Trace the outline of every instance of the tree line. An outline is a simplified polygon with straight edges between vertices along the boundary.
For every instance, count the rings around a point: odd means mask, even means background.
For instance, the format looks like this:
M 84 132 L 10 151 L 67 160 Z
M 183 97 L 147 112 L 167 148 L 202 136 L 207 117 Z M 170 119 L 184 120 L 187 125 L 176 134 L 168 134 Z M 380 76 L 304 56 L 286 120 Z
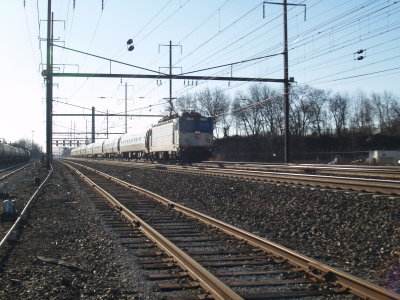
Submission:
M 400 102 L 399 97 L 387 91 L 379 93 L 375 92 L 369 94 L 359 91 L 353 95 L 343 92 L 332 92 L 306 85 L 291 87 L 290 96 L 290 113 L 289 118 L 290 134 L 297 137 L 330 135 L 341 136 L 352 134 L 372 135 L 376 134 L 391 135 L 400 135 Z M 225 138 L 230 135 L 253 136 L 263 135 L 272 136 L 282 136 L 284 132 L 284 104 L 282 91 L 272 88 L 267 85 L 255 84 L 250 86 L 248 90 L 239 92 L 232 98 L 221 89 L 217 88 L 212 89 L 207 88 L 197 93 L 191 94 L 178 98 L 176 102 L 176 108 L 179 112 L 195 110 L 206 116 L 214 116 L 214 125 Z

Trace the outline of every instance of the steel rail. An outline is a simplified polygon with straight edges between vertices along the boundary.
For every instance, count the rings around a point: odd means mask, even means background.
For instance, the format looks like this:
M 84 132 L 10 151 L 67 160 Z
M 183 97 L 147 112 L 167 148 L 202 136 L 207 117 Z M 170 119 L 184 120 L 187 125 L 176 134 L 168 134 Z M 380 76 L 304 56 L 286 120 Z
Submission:
M 33 164 L 34 163 L 29 163 L 31 164 L 27 164 L 22 167 L 15 170 L 1 177 L 0 176 L 0 181 L 4 180 L 5 179 L 15 173 Z M 4 169 L 0 171 L 4 171 L 15 167 L 16 166 L 5 169 Z
M 378 193 L 389 195 L 400 195 L 400 181 L 366 178 L 361 178 L 334 176 L 305 174 L 268 172 L 268 171 L 245 170 L 237 169 L 220 169 L 207 167 L 185 166 L 151 164 L 147 164 L 139 167 L 144 168 L 150 168 L 166 170 L 172 170 L 180 172 L 203 174 L 231 177 L 252 180 L 259 180 L 269 182 L 295 184 L 318 187 L 329 188 L 334 188 L 344 190 L 350 190 L 363 192 Z M 138 165 L 144 163 L 137 163 Z
M 348 174 L 360 176 L 376 176 L 390 178 L 400 178 L 400 167 L 377 167 L 365 166 L 343 165 L 332 165 L 310 164 L 287 164 L 289 165 L 279 164 L 256 163 L 248 162 L 235 162 L 213 161 L 205 161 L 198 163 L 194 163 L 193 166 L 204 167 L 215 167 L 233 169 L 243 169 L 264 171 L 271 170 L 275 172 L 288 172 L 289 170 L 293 172 L 314 172 L 311 174 Z
M 21 221 L 24 217 L 31 204 L 43 188 L 52 174 L 53 170 L 52 165 L 50 171 L 45 179 L 37 189 L 25 206 L 23 210 L 16 220 L 13 225 L 8 231 L 6 235 L 3 238 L 0 243 L 0 248 L 2 248 L 5 244 L 11 235 L 12 233 L 17 227 Z
M 281 183 L 302 184 L 310 186 L 345 189 L 375 193 L 392 194 L 400 195 L 400 181 L 392 180 L 384 180 L 364 178 L 345 177 L 335 176 L 324 176 L 303 174 L 285 173 L 281 173 L 262 171 L 241 170 L 223 169 L 192 167 L 174 167 L 168 166 L 167 169 L 174 169 L 182 171 L 215 175 L 228 176 L 254 180 L 261 180 Z
M 179 204 L 154 193 L 126 182 L 122 180 L 97 170 L 80 164 L 74 163 L 126 187 L 158 201 L 172 208 L 189 216 L 197 219 L 208 225 L 210 225 L 223 231 L 230 235 L 235 237 L 276 256 L 288 260 L 291 264 L 300 268 L 312 276 L 325 281 L 348 289 L 350 293 L 365 299 L 396 299 L 400 300 L 400 295 L 394 292 L 381 287 L 336 269 L 318 261 L 303 255 L 297 252 L 243 230 Z
M 0 172 L 2 172 L 6 171 L 10 169 L 12 169 L 25 164 L 26 163 L 21 163 L 19 164 L 7 167 L 3 169 L 0 169 Z
M 109 202 L 112 206 L 116 207 L 121 211 L 122 215 L 135 225 L 139 225 L 141 231 L 154 242 L 164 251 L 177 262 L 182 269 L 188 272 L 188 274 L 202 286 L 206 291 L 210 292 L 215 299 L 229 299 L 236 300 L 244 299 L 231 289 L 224 283 L 208 271 L 183 251 L 153 228 L 138 216 L 131 211 L 106 191 L 95 183 L 82 173 L 68 163 L 62 162 L 77 174 L 87 183 Z M 96 170 L 85 167 L 88 169 L 96 173 L 116 182 L 113 177 L 105 174 L 96 172 Z M 125 187 L 132 189 L 131 185 L 125 185 Z

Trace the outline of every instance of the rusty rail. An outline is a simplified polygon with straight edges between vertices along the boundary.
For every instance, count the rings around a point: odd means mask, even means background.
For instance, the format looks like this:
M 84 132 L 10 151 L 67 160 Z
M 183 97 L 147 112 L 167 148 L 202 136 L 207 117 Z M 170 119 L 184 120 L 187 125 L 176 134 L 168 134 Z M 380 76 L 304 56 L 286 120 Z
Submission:
M 386 194 L 391 195 L 400 195 L 400 181 L 392 180 L 385 180 L 349 177 L 329 176 L 309 175 L 305 174 L 285 173 L 281 173 L 261 171 L 241 170 L 192 167 L 169 167 L 168 165 L 167 169 L 195 173 L 233 177 L 254 180 L 271 181 L 269 182 L 283 183 L 298 184 L 319 187 L 344 189 L 357 191 Z
M 124 217 L 135 224 L 139 224 L 140 230 L 178 263 L 182 269 L 187 271 L 192 278 L 198 281 L 201 286 L 207 291 L 211 293 L 215 299 L 239 299 L 244 299 L 231 289 L 224 283 L 208 271 L 183 251 L 175 245 L 122 204 L 110 194 L 72 166 L 63 162 L 66 165 L 76 173 L 88 184 L 102 196 L 113 206 L 118 208 Z M 106 174 L 98 172 L 93 169 L 86 167 L 88 169 L 94 172 L 118 183 L 120 183 L 110 176 Z M 131 189 L 132 189 L 132 186 L 123 185 Z
M 259 180 L 269 182 L 295 184 L 326 188 L 331 188 L 383 194 L 390 195 L 400 195 L 400 181 L 394 180 L 370 179 L 366 178 L 344 177 L 337 176 L 317 175 L 289 173 L 282 173 L 266 171 L 237 169 L 230 169 L 205 167 L 187 166 L 167 165 L 143 163 L 132 163 L 133 166 L 141 168 L 158 169 L 182 172 L 213 175 L 218 176 L 222 176 L 254 180 Z M 113 164 L 114 162 L 102 162 L 97 161 L 97 163 Z
M 203 167 L 224 168 L 231 169 L 254 170 L 262 171 L 287 172 L 327 175 L 346 175 L 370 177 L 374 176 L 384 178 L 400 178 L 400 166 L 371 166 L 349 165 L 338 165 L 316 164 L 276 164 L 266 163 L 244 162 L 209 161 L 205 161 L 198 163 L 194 163 L 193 166 Z
M 154 193 L 133 185 L 122 180 L 97 170 L 80 164 L 74 163 L 132 190 L 152 198 L 162 203 L 171 207 L 176 210 L 196 219 L 201 221 L 206 224 L 217 228 L 236 238 L 240 239 L 278 257 L 286 259 L 293 265 L 299 267 L 310 275 L 347 289 L 351 293 L 365 299 L 396 299 L 400 300 L 400 295 L 396 293 L 336 269 L 306 256 L 300 254 L 292 250 L 260 237 L 236 227 L 196 211 L 174 202 Z

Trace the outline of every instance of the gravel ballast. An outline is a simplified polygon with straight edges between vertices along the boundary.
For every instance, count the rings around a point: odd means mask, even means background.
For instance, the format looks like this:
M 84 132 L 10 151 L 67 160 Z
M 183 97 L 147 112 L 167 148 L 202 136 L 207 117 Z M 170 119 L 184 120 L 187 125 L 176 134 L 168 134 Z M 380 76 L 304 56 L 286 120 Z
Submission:
M 10 246 L 0 250 L 1 259 L 0 270 L 0 299 L 155 299 L 159 297 L 152 283 L 146 281 L 137 259 L 130 250 L 120 245 L 115 238 L 115 234 L 104 226 L 84 188 L 73 178 L 69 175 L 65 175 L 65 168 L 57 164 L 55 170 L 43 193 L 37 200 L 32 208 L 29 218 L 21 230 L 19 239 Z M 21 189 L 32 189 L 25 183 L 17 183 L 11 177 L 9 183 Z M 18 178 L 22 178 L 21 173 Z
M 187 206 L 259 235 L 328 264 L 385 287 L 400 292 L 400 212 L 399 199 L 393 198 L 306 188 L 201 175 L 193 175 L 167 171 L 95 164 L 101 170 Z M 43 194 L 35 203 L 29 219 L 23 226 L 19 240 L 13 246 L 0 251 L 2 262 L 0 266 L 0 299 L 42 299 L 46 298 L 75 299 L 158 299 L 162 295 L 156 291 L 153 284 L 148 282 L 132 250 L 120 245 L 113 232 L 105 226 L 88 195 L 87 188 L 82 186 L 61 164 L 56 164 L 55 171 Z M 14 189 L 16 195 L 20 190 L 32 193 L 32 175 L 37 174 L 44 178 L 45 173 L 40 168 L 25 175 L 19 175 L 18 180 L 9 180 L 7 184 Z
M 133 168 L 95 164 L 103 171 L 114 175 L 131 183 L 150 190 L 167 198 L 261 236 L 342 270 L 400 293 L 400 199 L 396 197 L 378 196 L 353 192 L 313 189 L 305 187 L 249 181 L 243 180 L 149 169 Z

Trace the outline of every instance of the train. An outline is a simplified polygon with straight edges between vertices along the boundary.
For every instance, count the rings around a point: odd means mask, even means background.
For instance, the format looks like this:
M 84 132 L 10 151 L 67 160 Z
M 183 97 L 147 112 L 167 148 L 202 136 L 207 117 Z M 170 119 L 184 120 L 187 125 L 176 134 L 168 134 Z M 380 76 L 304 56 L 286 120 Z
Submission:
M 101 158 L 135 160 L 165 161 L 188 162 L 194 162 L 210 159 L 213 149 L 213 119 L 209 117 L 203 117 L 200 113 L 190 113 L 184 113 L 180 116 L 176 115 L 165 117 L 142 134 L 137 134 L 127 133 L 121 136 L 85 145 L 72 149 L 71 153 L 71 157 Z
M 21 162 L 26 161 L 30 159 L 30 153 L 28 150 L 21 148 L 12 146 L 5 143 L 0 143 L 0 164 L 19 162 Z

